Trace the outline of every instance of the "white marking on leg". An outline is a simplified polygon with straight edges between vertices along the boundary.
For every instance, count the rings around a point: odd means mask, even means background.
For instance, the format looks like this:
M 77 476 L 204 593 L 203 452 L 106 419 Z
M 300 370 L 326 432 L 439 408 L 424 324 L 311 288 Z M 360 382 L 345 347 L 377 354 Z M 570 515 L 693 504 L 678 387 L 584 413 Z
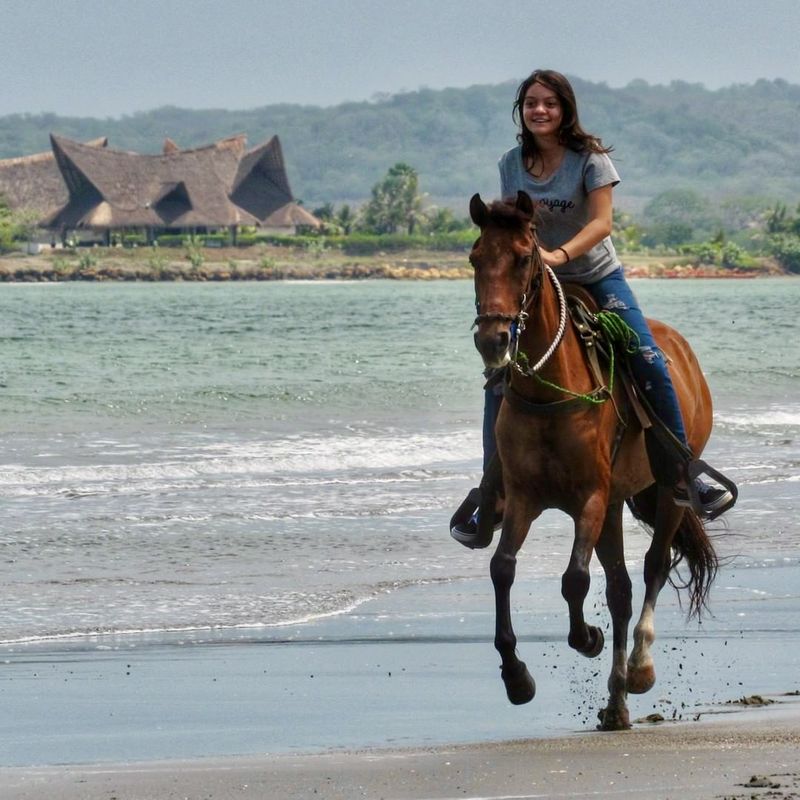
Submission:
M 634 646 L 629 661 L 629 669 L 640 669 L 652 666 L 653 661 L 650 652 L 650 647 L 655 640 L 654 619 L 654 609 L 651 603 L 645 602 L 641 616 L 634 630 Z

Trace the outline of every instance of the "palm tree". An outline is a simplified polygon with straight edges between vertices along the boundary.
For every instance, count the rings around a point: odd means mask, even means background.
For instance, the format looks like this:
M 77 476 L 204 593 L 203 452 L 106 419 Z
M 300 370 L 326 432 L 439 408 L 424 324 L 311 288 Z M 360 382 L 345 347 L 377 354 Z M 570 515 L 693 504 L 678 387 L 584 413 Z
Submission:
M 394 233 L 403 228 L 411 235 L 416 225 L 424 219 L 423 200 L 417 189 L 419 181 L 417 172 L 410 165 L 400 162 L 390 168 L 383 180 L 373 186 L 371 199 L 365 208 L 363 216 L 365 227 L 377 233 Z

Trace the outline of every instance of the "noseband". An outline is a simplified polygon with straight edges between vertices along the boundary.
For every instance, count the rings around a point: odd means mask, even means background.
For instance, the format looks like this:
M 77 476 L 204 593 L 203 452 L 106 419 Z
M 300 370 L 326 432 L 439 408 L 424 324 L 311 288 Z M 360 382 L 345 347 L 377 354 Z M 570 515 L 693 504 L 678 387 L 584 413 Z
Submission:
M 530 254 L 527 258 L 531 266 L 520 301 L 520 308 L 516 315 L 500 312 L 478 313 L 474 320 L 472 328 L 485 321 L 497 321 L 511 323 L 511 363 L 517 372 L 528 377 L 538 372 L 547 362 L 561 343 L 566 329 L 567 317 L 567 305 L 562 287 L 552 268 L 546 265 L 541 258 L 535 233 L 532 228 L 533 241 Z M 544 272 L 553 285 L 559 304 L 559 326 L 553 341 L 543 356 L 535 364 L 523 366 L 519 363 L 518 352 L 520 338 L 526 327 L 526 322 L 529 317 L 528 311 L 538 298 L 542 288 Z

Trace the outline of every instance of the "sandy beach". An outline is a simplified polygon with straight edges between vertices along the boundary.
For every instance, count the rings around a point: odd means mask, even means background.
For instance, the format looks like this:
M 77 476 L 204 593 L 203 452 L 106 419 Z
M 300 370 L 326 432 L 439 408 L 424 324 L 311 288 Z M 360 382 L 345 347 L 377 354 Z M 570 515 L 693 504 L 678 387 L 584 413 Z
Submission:
M 42 797 L 63 800 L 132 800 L 136 798 L 216 798 L 248 797 L 294 799 L 317 797 L 329 800 L 352 800 L 360 797 L 390 800 L 452 799 L 521 800 L 528 798 L 562 798 L 631 797 L 640 800 L 692 800 L 800 797 L 800 715 L 796 706 L 773 706 L 764 714 L 743 713 L 723 722 L 670 724 L 622 733 L 581 735 L 545 740 L 528 740 L 468 746 L 364 751 L 294 756 L 276 756 L 0 770 L 0 782 L 5 800 L 37 800 Z
M 5 342 L 4 444 L 0 488 L 5 510 L 0 595 L 4 609 L 0 657 L 0 798 L 218 798 L 241 797 L 504 798 L 585 796 L 741 798 L 795 796 L 800 686 L 797 363 L 790 359 L 774 367 L 764 353 L 785 352 L 785 319 L 794 300 L 788 282 L 640 282 L 640 292 L 665 320 L 688 314 L 716 385 L 717 431 L 709 460 L 740 483 L 741 497 L 729 520 L 712 528 L 723 561 L 703 624 L 688 620 L 672 588 L 662 591 L 656 617 L 656 686 L 628 700 L 634 731 L 617 736 L 596 733 L 597 711 L 605 705 L 610 653 L 586 660 L 567 646 L 568 613 L 559 586 L 573 537 L 561 514 L 543 514 L 521 554 L 512 600 L 520 653 L 537 681 L 536 698 L 524 707 L 510 705 L 499 676 L 488 551 L 467 551 L 446 535 L 452 509 L 475 479 L 479 437 L 474 356 L 463 309 L 471 300 L 457 282 L 375 282 L 224 285 L 134 284 L 19 286 L 3 294 L 6 317 L 18 334 Z M 626 548 L 637 613 L 642 603 L 642 559 L 650 538 L 630 520 Z M 585 613 L 610 636 L 601 571 L 595 566 Z M 436 309 L 443 323 L 437 337 L 419 337 L 416 308 Z M 309 344 L 306 311 L 330 321 Z M 732 335 L 719 342 L 712 334 L 729 316 Z M 361 311 L 369 304 L 383 324 L 365 324 Z M 442 366 L 437 386 L 419 363 Z M 761 707 L 741 703 L 757 695 L 773 703 Z M 175 341 L 187 344 L 176 361 Z
M 530 705 L 512 708 L 505 699 L 489 635 L 488 588 L 474 582 L 427 586 L 384 595 L 350 613 L 285 630 L 242 631 L 239 638 L 216 639 L 212 632 L 49 643 L 8 648 L 3 652 L 0 793 L 6 800 L 264 797 L 268 798 L 506 798 L 581 797 L 699 798 L 800 798 L 800 702 L 796 682 L 797 627 L 790 618 L 794 600 L 756 601 L 761 583 L 781 576 L 789 590 L 798 573 L 793 569 L 748 571 L 721 583 L 720 615 L 689 627 L 673 596 L 665 593 L 657 651 L 659 682 L 651 693 L 629 699 L 635 729 L 617 735 L 594 732 L 596 710 L 604 701 L 606 659 L 586 660 L 572 653 L 564 642 L 555 582 L 521 582 L 523 597 L 538 589 L 547 600 L 537 611 L 519 614 L 521 637 L 520 650 L 534 670 L 540 690 Z M 766 706 L 740 703 L 760 692 Z

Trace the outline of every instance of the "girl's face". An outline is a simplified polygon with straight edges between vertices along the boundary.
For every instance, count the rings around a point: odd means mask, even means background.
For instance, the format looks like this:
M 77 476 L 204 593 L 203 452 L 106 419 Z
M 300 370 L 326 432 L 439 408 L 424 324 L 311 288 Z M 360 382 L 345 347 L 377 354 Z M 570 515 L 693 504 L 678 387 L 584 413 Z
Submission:
M 552 90 L 537 82 L 532 84 L 527 91 L 523 99 L 522 116 L 525 127 L 534 137 L 539 138 L 558 136 L 563 118 L 563 111 L 560 100 Z

